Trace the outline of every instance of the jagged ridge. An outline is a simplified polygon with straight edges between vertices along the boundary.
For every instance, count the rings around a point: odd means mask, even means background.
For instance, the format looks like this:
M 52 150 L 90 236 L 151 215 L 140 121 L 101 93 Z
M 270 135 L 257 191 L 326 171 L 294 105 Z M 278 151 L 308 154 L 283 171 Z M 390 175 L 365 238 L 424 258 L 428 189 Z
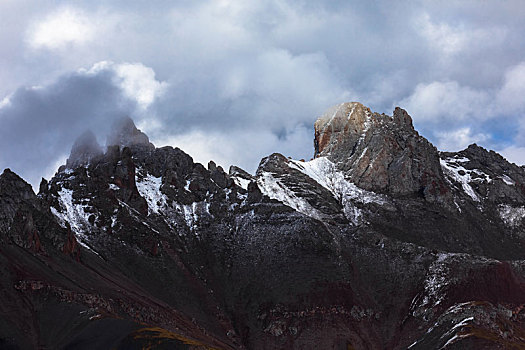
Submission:
M 262 160 L 255 177 L 234 166 L 227 173 L 211 161 L 206 168 L 179 149 L 168 147 L 156 149 L 128 118 L 116 123 L 104 153 L 88 133 L 74 145 L 67 164 L 48 182 L 43 180 L 37 197 L 28 185 L 8 170 L 0 176 L 0 239 L 0 264 L 4 277 L 0 280 L 10 310 L 25 311 L 16 317 L 0 308 L 0 345 L 17 345 L 23 348 L 81 346 L 124 348 L 146 346 L 184 347 L 184 343 L 203 347 L 251 349 L 328 348 L 384 349 L 458 347 L 487 348 L 520 346 L 524 323 L 525 286 L 523 257 L 524 170 L 475 145 L 459 153 L 440 153 L 414 130 L 408 113 L 396 108 L 392 117 L 374 113 L 359 103 L 338 105 L 315 123 L 316 158 L 309 162 L 294 161 L 276 153 Z M 99 331 L 110 324 L 115 332 Z M 60 337 L 47 328 L 62 329 Z M 67 324 L 81 324 L 74 331 Z M 68 317 L 53 318 L 58 312 Z M 17 329 L 30 329 L 24 335 Z

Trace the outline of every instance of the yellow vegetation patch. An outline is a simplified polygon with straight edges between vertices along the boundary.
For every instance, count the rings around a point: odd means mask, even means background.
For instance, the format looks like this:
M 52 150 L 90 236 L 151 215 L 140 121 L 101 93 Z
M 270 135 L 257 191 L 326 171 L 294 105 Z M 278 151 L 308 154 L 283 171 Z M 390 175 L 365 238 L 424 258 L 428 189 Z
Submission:
M 183 344 L 200 347 L 206 349 L 215 350 L 219 350 L 209 346 L 193 339 L 188 338 L 176 333 L 167 330 L 159 327 L 146 327 L 138 330 L 133 333 L 133 338 L 137 340 L 141 339 L 154 341 L 155 340 L 159 340 L 154 342 L 149 343 L 144 349 L 150 349 L 154 345 L 158 345 L 162 343 L 162 340 L 168 340 L 166 339 L 181 341 Z

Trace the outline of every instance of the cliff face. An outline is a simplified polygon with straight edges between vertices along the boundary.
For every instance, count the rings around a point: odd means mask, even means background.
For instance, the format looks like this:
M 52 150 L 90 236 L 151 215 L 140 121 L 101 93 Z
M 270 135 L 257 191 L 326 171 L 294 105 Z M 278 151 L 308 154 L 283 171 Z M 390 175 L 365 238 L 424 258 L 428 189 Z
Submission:
M 525 170 L 476 145 L 456 153 L 441 153 L 414 130 L 410 116 L 398 107 L 391 116 L 374 113 L 359 103 L 346 103 L 332 108 L 315 123 L 315 158 L 308 162 L 296 161 L 275 153 L 262 160 L 255 176 L 233 166 L 228 173 L 211 161 L 206 168 L 176 147 L 155 148 L 128 117 L 115 124 L 104 153 L 92 135 L 86 133 L 75 143 L 68 161 L 49 182 L 43 181 L 38 195 L 15 174 L 6 169 L 0 177 L 0 282 L 3 301 L 0 307 L 0 348 L 140 348 L 301 349 L 305 348 L 404 349 L 455 348 L 490 349 L 524 346 L 525 264 Z
M 315 157 L 321 157 L 325 156 L 337 164 L 338 169 L 342 170 L 347 178 L 360 187 L 368 190 L 395 195 L 420 195 L 431 201 L 448 199 L 448 192 L 440 165 L 438 151 L 434 146 L 414 130 L 411 117 L 402 109 L 396 108 L 392 116 L 370 112 L 368 108 L 357 102 L 342 104 L 332 108 L 315 122 Z

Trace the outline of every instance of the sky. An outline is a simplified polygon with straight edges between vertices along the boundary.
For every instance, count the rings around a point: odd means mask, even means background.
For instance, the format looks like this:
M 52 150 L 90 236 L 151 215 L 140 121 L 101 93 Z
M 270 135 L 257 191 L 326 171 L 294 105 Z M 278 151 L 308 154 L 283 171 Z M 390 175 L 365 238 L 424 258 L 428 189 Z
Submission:
M 498 151 L 514 163 L 525 164 L 525 6 L 522 0 L 430 1 L 351 1 L 271 0 L 249 1 L 236 0 L 124 1 L 80 0 L 76 1 L 0 0 L 0 170 L 9 167 L 36 187 L 42 177 L 50 178 L 65 160 L 76 137 L 87 129 L 94 131 L 102 145 L 113 118 L 129 115 L 157 147 L 168 145 L 180 148 L 204 165 L 211 159 L 226 169 L 233 163 L 253 173 L 262 157 L 277 152 L 298 159 L 310 159 L 313 154 L 313 122 L 329 107 L 343 102 L 357 101 L 380 113 L 391 114 L 395 106 L 404 107 L 413 118 L 416 129 L 441 150 L 458 151 L 473 143 Z

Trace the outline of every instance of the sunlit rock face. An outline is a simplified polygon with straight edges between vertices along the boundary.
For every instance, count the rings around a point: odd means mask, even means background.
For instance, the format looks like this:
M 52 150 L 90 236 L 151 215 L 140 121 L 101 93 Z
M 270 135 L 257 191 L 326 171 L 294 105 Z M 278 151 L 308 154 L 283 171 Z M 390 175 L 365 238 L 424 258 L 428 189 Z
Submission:
M 448 195 L 439 161 L 438 151 L 434 146 L 414 130 L 411 117 L 402 108 L 396 108 L 392 116 L 371 112 L 370 109 L 357 102 L 340 104 L 330 109 L 315 122 L 315 157 L 326 156 L 333 160 L 352 182 L 365 189 L 398 195 L 420 195 L 430 201 L 441 200 L 447 200 Z

